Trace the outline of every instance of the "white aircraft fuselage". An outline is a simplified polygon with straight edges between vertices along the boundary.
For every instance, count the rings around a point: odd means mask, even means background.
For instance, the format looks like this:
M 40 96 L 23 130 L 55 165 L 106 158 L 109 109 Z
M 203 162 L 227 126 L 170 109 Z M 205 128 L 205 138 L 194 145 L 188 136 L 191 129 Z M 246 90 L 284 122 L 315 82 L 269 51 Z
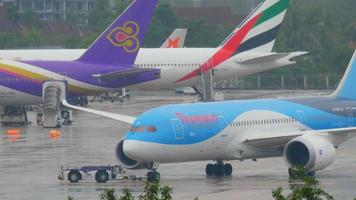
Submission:
M 183 81 L 178 80 L 197 69 L 210 58 L 211 58 L 218 49 L 216 48 L 141 48 L 135 62 L 136 67 L 141 68 L 153 68 L 160 69 L 161 75 L 159 79 L 142 83 L 132 85 L 127 88 L 135 89 L 152 90 L 156 89 L 184 87 L 200 85 L 202 80 L 199 75 Z M 271 62 L 245 65 L 238 62 L 242 58 L 267 55 L 273 53 L 253 52 L 245 52 L 236 55 L 228 59 L 224 62 L 214 67 L 214 82 L 241 77 L 259 72 L 281 67 L 287 65 L 296 63 L 290 59 L 292 55 L 275 60 Z M 86 51 L 83 49 L 49 49 L 45 50 L 0 50 L 0 62 L 11 60 L 13 64 L 17 62 L 21 65 L 21 61 L 30 60 L 41 61 L 42 59 L 63 61 L 74 60 L 80 57 Z M 40 98 L 28 97 L 22 92 L 17 93 L 17 91 L 11 88 L 1 87 L 2 93 L 7 93 L 11 92 L 16 99 L 11 99 L 11 102 L 22 103 L 26 103 L 26 99 L 31 99 L 31 103 L 42 103 Z M 63 71 L 58 75 L 61 77 L 67 72 Z M 93 89 L 87 84 L 88 89 Z M 103 92 L 108 88 L 102 88 Z M 8 99 L 7 102 L 0 102 L 1 103 L 8 103 Z M 95 89 L 98 90 L 97 85 Z

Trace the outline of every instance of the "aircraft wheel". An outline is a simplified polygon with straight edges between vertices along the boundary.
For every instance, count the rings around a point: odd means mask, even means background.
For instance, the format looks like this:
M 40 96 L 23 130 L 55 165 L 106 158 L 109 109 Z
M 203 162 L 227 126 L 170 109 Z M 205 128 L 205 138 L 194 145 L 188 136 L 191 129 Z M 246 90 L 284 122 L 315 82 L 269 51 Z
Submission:
M 225 176 L 231 176 L 233 171 L 233 168 L 231 164 L 225 164 L 224 167 L 224 172 Z
M 108 181 L 109 177 L 109 175 L 106 170 L 98 170 L 95 174 L 95 179 L 97 182 L 98 183 L 104 183 Z
M 207 164 L 206 167 L 205 171 L 207 176 L 213 176 L 215 173 L 215 166 L 212 164 Z
M 315 176 L 315 172 L 308 172 L 307 171 L 306 176 L 313 177 Z
M 68 179 L 71 183 L 75 183 L 79 182 L 80 178 L 81 180 L 81 175 L 79 171 L 77 170 L 71 170 L 68 174 Z
M 224 176 L 225 172 L 224 171 L 224 165 L 222 164 L 215 164 L 215 175 L 219 177 Z
M 149 171 L 147 174 L 147 178 L 148 182 L 158 182 L 160 179 L 160 173 L 156 171 Z

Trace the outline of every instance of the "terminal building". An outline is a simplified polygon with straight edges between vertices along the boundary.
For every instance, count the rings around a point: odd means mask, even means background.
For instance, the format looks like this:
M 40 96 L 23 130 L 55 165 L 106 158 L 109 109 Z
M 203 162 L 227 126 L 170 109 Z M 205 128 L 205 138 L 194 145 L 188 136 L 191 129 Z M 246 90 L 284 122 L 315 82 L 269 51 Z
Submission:
M 62 21 L 66 21 L 70 18 L 74 18 L 78 24 L 87 24 L 87 19 L 90 12 L 95 8 L 95 4 L 97 0 L 54 0 L 50 1 L 44 0 L 0 0 L 0 6 L 5 6 L 3 5 L 10 4 L 15 5 L 19 14 L 24 14 L 24 16 L 26 12 L 32 12 L 36 13 L 37 19 L 44 22 Z

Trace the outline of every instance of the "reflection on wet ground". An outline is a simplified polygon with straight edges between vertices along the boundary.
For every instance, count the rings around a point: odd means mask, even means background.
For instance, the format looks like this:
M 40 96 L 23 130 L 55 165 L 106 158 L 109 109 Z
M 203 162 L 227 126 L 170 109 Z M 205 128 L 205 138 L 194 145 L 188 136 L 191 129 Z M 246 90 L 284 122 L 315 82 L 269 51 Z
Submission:
M 0 132 L 0 199 L 9 199 L 64 200 L 69 195 L 77 199 L 96 200 L 101 192 L 107 188 L 114 188 L 118 191 L 126 187 L 138 194 L 143 191 L 143 186 L 140 182 L 124 184 L 120 183 L 113 183 L 99 184 L 92 182 L 73 184 L 58 181 L 57 176 L 61 166 L 72 167 L 86 165 L 100 165 L 117 163 L 114 152 L 117 143 L 129 127 L 120 123 L 91 114 L 74 111 L 74 125 L 61 128 L 59 133 L 55 133 L 50 129 L 43 129 L 34 124 L 24 127 L 1 127 Z M 197 197 L 201 199 L 271 199 L 271 192 L 275 187 L 287 185 L 287 172 L 282 158 L 262 159 L 256 162 L 250 161 L 233 161 L 234 173 L 231 178 L 206 178 L 204 174 L 205 162 L 182 163 L 161 165 L 160 170 L 162 177 L 162 184 L 174 187 L 174 199 L 193 199 Z M 356 183 L 356 176 L 354 172 L 356 165 L 354 139 L 347 142 L 339 148 L 336 160 L 329 168 L 317 174 L 317 176 L 328 191 L 340 199 L 353 199 L 356 195 L 355 187 Z M 89 106 L 92 108 L 131 115 L 137 115 L 145 110 L 164 104 L 188 102 L 194 101 L 194 97 L 176 96 L 170 91 L 159 92 L 141 92 L 134 95 L 130 102 L 120 103 L 94 103 Z M 265 97 L 294 95 L 294 92 L 286 91 L 282 93 L 269 91 L 239 92 L 228 92 L 225 96 L 230 99 L 256 97 L 261 93 Z M 146 171 L 136 171 L 134 175 L 143 176 Z M 34 121 L 35 114 L 30 112 L 30 118 Z M 313 94 L 319 94 L 316 90 Z

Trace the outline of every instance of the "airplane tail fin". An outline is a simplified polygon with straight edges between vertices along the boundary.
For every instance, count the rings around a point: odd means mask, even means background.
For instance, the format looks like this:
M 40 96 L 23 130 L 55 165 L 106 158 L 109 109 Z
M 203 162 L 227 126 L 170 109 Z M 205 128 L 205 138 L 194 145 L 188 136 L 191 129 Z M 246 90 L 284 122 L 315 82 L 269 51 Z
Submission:
M 334 93 L 333 96 L 337 97 L 337 98 L 356 99 L 356 93 L 355 89 L 356 83 L 356 49 L 355 51 L 347 69 L 337 89 Z
M 184 47 L 187 31 L 187 29 L 175 29 L 172 33 L 162 45 L 160 48 L 182 48 Z
M 234 55 L 243 52 L 247 51 L 264 52 L 271 52 L 273 48 L 279 29 L 284 18 L 289 4 L 289 0 L 266 0 L 258 6 L 230 35 L 219 47 L 229 51 L 232 51 Z
M 107 28 L 87 50 L 77 61 L 114 65 L 123 64 L 131 65 L 134 64 L 136 57 L 143 40 L 143 38 L 147 30 L 152 18 L 154 10 L 158 0 L 134 0 L 128 8 Z

